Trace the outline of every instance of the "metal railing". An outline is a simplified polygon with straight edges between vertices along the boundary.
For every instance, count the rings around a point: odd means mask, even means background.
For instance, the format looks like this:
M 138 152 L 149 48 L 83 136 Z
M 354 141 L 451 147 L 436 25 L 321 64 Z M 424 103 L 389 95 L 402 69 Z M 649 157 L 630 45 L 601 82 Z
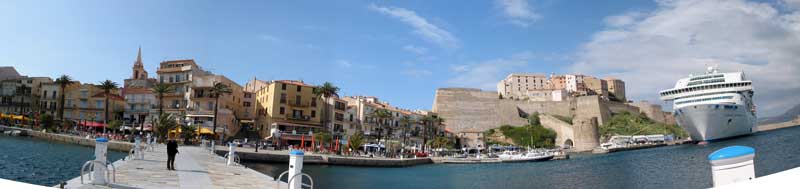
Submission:
M 288 178 L 287 183 L 287 188 L 290 188 L 291 187 L 290 183 L 298 176 L 301 176 L 301 188 L 304 187 L 308 187 L 311 189 L 313 189 L 313 180 L 311 176 L 305 173 L 301 173 L 296 175 L 291 178 Z M 275 178 L 276 186 L 275 188 L 279 188 L 280 182 L 280 178 L 282 178 L 285 174 L 288 177 L 289 170 L 287 170 L 279 175 L 279 176 Z M 308 178 L 309 182 L 308 184 L 304 183 L 302 183 L 302 178 L 304 177 Z
M 90 173 L 96 170 L 94 170 L 95 164 L 98 164 L 105 165 L 107 170 L 106 173 L 106 180 L 108 181 L 112 181 L 107 184 L 107 185 L 111 185 L 109 184 L 112 183 L 117 182 L 115 181 L 116 175 L 116 167 L 112 164 L 107 163 L 96 160 L 90 160 L 92 161 L 88 161 L 82 166 L 80 176 L 81 184 L 84 184 L 84 174 L 85 176 L 87 170 L 89 170 L 89 180 L 93 180 L 93 174 Z M 111 171 L 107 171 L 109 166 L 112 168 Z
M 233 155 L 234 161 L 236 164 L 240 164 L 241 161 L 238 155 L 234 154 Z M 231 154 L 227 153 L 223 156 L 227 163 L 228 157 Z

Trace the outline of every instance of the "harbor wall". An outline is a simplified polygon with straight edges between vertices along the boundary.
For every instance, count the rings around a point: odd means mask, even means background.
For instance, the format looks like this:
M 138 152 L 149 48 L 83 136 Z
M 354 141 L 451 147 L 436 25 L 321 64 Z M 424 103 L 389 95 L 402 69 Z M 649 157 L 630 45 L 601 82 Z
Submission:
M 52 133 L 48 133 L 26 129 L 11 127 L 4 126 L 0 126 L 5 130 L 19 130 L 24 132 L 28 135 L 32 137 L 53 141 L 80 145 L 94 147 L 95 143 L 95 138 L 87 139 L 82 137 Z M 133 149 L 134 144 L 129 142 L 109 141 L 108 145 L 108 149 L 118 151 L 127 152 Z
M 396 159 L 372 158 L 349 157 L 335 156 L 319 154 L 320 155 L 304 155 L 304 163 L 313 164 L 338 165 L 347 166 L 383 167 L 404 167 L 425 164 L 430 164 L 434 162 L 429 158 L 418 158 Z M 289 163 L 289 154 L 278 154 L 267 152 L 258 153 L 254 152 L 248 152 L 236 151 L 237 156 L 243 161 L 273 163 Z M 222 156 L 228 153 L 228 149 L 216 149 L 215 153 Z

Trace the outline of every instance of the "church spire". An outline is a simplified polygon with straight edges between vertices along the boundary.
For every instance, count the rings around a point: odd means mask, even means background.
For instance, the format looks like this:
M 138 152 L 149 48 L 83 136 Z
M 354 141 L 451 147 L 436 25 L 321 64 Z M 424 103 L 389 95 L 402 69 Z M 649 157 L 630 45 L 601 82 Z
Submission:
M 143 65 L 141 55 L 141 46 L 139 46 L 138 51 L 136 62 L 135 61 L 134 67 L 143 67 Z

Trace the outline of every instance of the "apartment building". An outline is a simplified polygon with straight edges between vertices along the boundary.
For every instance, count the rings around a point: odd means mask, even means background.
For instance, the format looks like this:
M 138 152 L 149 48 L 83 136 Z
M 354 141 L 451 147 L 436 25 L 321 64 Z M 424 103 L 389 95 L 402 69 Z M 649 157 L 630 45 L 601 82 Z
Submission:
M 78 122 L 96 122 L 101 123 L 105 122 L 105 97 L 104 90 L 92 84 L 81 84 L 77 81 L 66 88 L 65 98 L 64 119 L 71 120 Z M 109 120 L 121 120 L 125 105 L 125 100 L 120 94 L 120 89 L 111 90 L 109 96 Z
M 324 104 L 319 97 L 313 94 L 314 86 L 305 83 L 301 81 L 289 80 L 278 80 L 269 82 L 265 87 L 259 89 L 256 93 L 256 99 L 259 117 L 256 121 L 256 125 L 269 127 L 270 132 L 269 139 L 275 144 L 282 146 L 291 145 L 299 145 L 302 141 L 306 141 L 310 146 L 310 140 L 314 132 L 322 132 L 326 129 L 321 123 L 322 117 L 320 113 Z
M 609 91 L 607 81 L 605 80 L 589 76 L 584 77 L 584 85 L 586 89 L 587 93 L 587 95 L 596 95 L 600 96 L 600 98 L 604 100 L 608 100 L 609 98 Z
M 621 102 L 626 102 L 627 100 L 625 90 L 625 82 L 619 79 L 617 79 L 612 77 L 608 77 L 604 80 L 606 80 L 608 85 L 609 96 L 611 100 L 615 100 Z
M 48 77 L 35 77 L 19 76 L 17 77 L 9 77 L 8 79 L 0 81 L 0 112 L 21 115 L 33 116 L 40 111 L 41 103 L 40 101 L 42 84 L 51 83 L 52 79 Z
M 508 75 L 505 79 L 501 80 L 497 85 L 498 94 L 504 97 L 517 97 L 524 96 L 529 90 L 533 90 L 544 89 L 549 88 L 547 81 L 548 81 L 547 76 L 543 74 L 535 74 L 517 73 L 513 73 Z

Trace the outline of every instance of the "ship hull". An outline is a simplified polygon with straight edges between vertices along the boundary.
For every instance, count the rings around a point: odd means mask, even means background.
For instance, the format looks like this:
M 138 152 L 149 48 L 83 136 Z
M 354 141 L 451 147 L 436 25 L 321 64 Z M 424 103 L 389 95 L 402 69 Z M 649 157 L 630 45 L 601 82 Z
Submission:
M 704 104 L 700 105 L 695 105 L 679 108 L 676 116 L 676 120 L 679 125 L 686 130 L 694 141 L 709 141 L 750 134 L 757 131 L 756 126 L 756 117 L 746 106 L 738 105 L 710 104 Z

